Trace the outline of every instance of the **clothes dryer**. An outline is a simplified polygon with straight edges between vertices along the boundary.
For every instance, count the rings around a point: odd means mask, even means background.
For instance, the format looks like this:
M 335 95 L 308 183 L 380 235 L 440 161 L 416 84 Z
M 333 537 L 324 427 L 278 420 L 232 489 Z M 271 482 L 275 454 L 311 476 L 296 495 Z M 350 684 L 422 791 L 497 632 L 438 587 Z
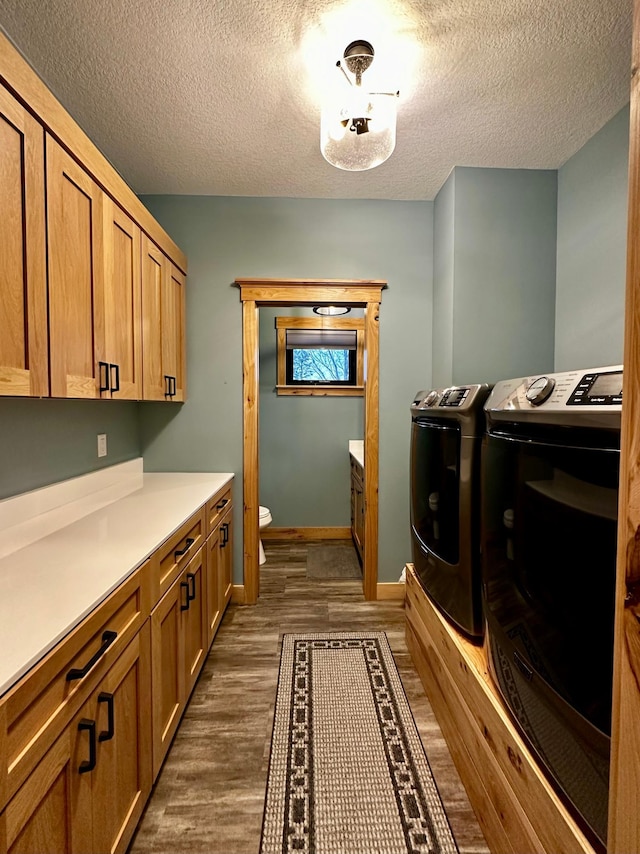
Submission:
M 615 366 L 516 379 L 497 383 L 486 403 L 487 434 L 482 453 L 482 571 L 490 671 L 525 740 L 551 780 L 597 846 L 606 845 L 618 491 L 622 389 L 622 366 Z
M 483 405 L 490 391 L 490 385 L 477 384 L 417 392 L 411 407 L 411 456 L 410 460 L 411 522 L 413 561 L 417 576 L 427 595 L 453 624 L 471 638 L 479 640 L 483 633 L 481 601 L 479 540 L 480 530 L 480 449 L 484 428 Z

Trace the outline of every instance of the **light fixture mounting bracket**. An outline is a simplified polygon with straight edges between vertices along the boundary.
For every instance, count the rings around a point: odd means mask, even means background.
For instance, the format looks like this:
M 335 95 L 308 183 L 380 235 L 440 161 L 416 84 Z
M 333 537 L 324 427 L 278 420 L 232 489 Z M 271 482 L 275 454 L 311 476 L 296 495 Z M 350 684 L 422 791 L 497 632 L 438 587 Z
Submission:
M 343 55 L 344 61 L 348 69 L 356 77 L 356 85 L 360 87 L 362 80 L 362 74 L 369 68 L 373 61 L 374 57 L 374 50 L 372 45 L 368 42 L 364 40 L 357 40 L 350 43 L 346 48 Z

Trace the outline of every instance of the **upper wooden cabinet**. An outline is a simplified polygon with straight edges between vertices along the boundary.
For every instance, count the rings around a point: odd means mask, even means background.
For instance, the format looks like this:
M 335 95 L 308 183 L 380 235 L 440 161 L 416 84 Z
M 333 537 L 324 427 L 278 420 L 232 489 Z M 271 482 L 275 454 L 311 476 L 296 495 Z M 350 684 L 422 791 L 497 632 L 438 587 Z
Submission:
M 9 93 L 0 87 L 0 257 L 2 261 L 0 267 L 0 395 L 43 396 L 49 393 L 48 377 L 45 230 L 45 211 L 43 129 Z
M 141 233 L 139 227 L 105 194 L 103 219 L 104 227 L 104 287 L 97 326 L 104 341 L 104 348 L 99 355 L 101 379 L 101 396 L 124 399 L 140 399 L 142 395 L 142 339 L 141 316 Z
M 46 143 L 46 159 L 49 320 L 51 395 L 56 397 L 93 398 L 100 396 L 100 374 L 97 357 L 104 348 L 104 319 L 100 310 L 104 292 L 103 269 L 104 258 L 102 222 L 103 208 L 103 193 L 91 177 L 47 134 Z
M 169 400 L 184 401 L 184 302 L 186 258 L 109 163 L 84 134 L 4 36 L 0 32 L 0 329 L 0 395 Z M 145 316 L 143 321 L 143 269 L 150 284 L 144 291 Z M 147 263 L 152 256 L 161 266 L 161 274 Z
M 184 307 L 185 277 L 181 272 L 147 236 L 143 234 L 142 243 L 142 325 L 143 399 L 183 401 L 184 397 Z

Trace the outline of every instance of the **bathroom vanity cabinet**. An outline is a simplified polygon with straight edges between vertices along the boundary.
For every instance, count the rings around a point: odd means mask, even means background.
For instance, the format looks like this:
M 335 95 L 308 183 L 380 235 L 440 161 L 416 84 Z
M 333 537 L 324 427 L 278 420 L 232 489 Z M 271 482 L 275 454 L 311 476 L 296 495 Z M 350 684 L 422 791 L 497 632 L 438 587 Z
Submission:
M 352 537 L 361 561 L 363 561 L 364 551 L 364 468 L 351 456 L 351 529 Z

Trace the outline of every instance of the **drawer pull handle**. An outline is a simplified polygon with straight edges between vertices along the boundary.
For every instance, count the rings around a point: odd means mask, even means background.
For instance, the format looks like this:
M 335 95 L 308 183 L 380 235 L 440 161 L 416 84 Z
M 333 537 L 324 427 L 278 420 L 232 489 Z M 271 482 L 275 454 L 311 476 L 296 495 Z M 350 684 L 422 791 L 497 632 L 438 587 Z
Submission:
M 118 392 L 120 389 L 119 368 L 119 364 L 110 364 L 109 368 L 109 372 L 111 379 L 111 392 Z M 113 373 L 115 369 L 115 383 L 113 377 Z
M 114 694 L 106 692 L 101 692 L 98 697 L 98 703 L 107 703 L 107 716 L 108 714 L 107 730 L 99 733 L 98 740 L 100 742 L 109 741 L 114 737 L 115 731 L 114 702 Z
M 69 670 L 66 676 L 66 681 L 71 681 L 84 678 L 91 669 L 106 652 L 109 647 L 117 639 L 117 632 L 107 630 L 102 633 L 102 642 L 100 647 L 87 663 L 81 668 L 73 668 Z
M 188 611 L 190 606 L 191 599 L 189 593 L 189 584 L 186 580 L 179 583 L 182 591 L 183 588 L 186 592 L 186 599 L 185 604 L 180 603 L 180 611 Z
M 92 771 L 96 765 L 96 721 L 83 718 L 78 722 L 78 731 L 88 731 L 89 735 L 89 759 L 81 762 L 78 768 L 80 774 Z
M 110 390 L 109 379 L 109 363 L 102 361 L 98 361 L 99 371 L 99 393 L 105 392 Z
M 196 577 L 194 573 L 189 572 L 186 575 L 189 585 L 188 594 L 187 594 L 189 602 L 195 600 L 196 596 L 196 584 L 195 586 Z
M 222 537 L 221 548 L 225 548 L 229 541 L 229 523 L 223 523 L 221 527 L 222 533 Z
M 196 539 L 188 537 L 185 542 L 185 545 L 183 549 L 177 550 L 174 551 L 174 559 L 177 559 L 185 554 L 194 543 Z
M 219 511 L 223 509 L 228 503 L 230 499 L 224 498 L 216 505 L 216 510 Z

